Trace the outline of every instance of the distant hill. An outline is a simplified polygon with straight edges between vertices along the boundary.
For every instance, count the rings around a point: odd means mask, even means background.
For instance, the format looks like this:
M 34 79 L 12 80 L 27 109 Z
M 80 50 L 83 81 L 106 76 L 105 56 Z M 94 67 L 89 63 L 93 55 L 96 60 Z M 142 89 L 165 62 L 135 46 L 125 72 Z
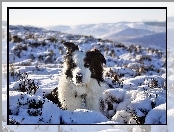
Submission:
M 144 35 L 151 34 L 155 32 L 143 29 L 129 28 L 126 29 L 121 31 L 115 34 L 111 35 L 111 37 L 116 36 L 131 36 Z
M 57 26 L 52 26 L 48 27 L 49 30 L 56 31 L 66 31 L 70 29 L 70 26 L 59 25 Z
M 166 29 L 166 22 L 152 22 L 148 21 L 150 22 L 124 22 L 110 23 L 90 24 L 83 24 L 74 26 L 60 25 L 51 26 L 47 27 L 42 27 L 48 30 L 55 31 L 59 31 L 65 33 L 71 34 L 82 35 L 92 36 L 96 38 L 107 39 L 118 42 L 127 42 L 137 44 L 146 45 L 147 47 L 147 43 L 152 47 L 157 45 L 157 44 L 163 47 L 166 47 L 166 41 L 165 43 L 166 37 L 166 33 L 165 35 Z M 38 29 L 35 27 L 31 28 L 31 26 L 27 26 L 23 27 L 21 26 L 16 27 L 19 28 L 26 28 L 34 31 Z M 10 28 L 17 28 L 12 26 L 11 26 Z M 174 17 L 170 17 L 169 20 L 170 20 Z M 2 23 L 6 24 L 5 22 Z
M 60 25 L 54 26 L 44 27 L 49 30 L 59 31 L 67 33 L 78 34 L 88 35 L 92 35 L 96 37 L 100 37 L 107 36 L 110 34 L 110 36 L 113 32 L 114 34 L 122 31 L 126 29 L 130 29 L 131 30 L 130 28 L 138 29 L 142 29 L 157 32 L 161 31 L 159 32 L 165 31 L 165 29 L 166 23 L 164 22 L 119 22 L 115 23 L 109 23 L 91 24 L 85 24 L 73 26 Z
M 166 22 L 144 22 L 145 24 L 153 26 L 158 26 L 165 27 L 166 26 Z
M 144 35 L 144 36 L 131 39 L 126 40 L 127 42 L 138 43 L 143 46 L 157 48 L 161 47 L 159 48 L 164 49 L 166 49 L 166 32 L 161 32 L 163 33 L 157 33 L 149 35 Z
M 98 38 L 111 39 L 109 40 L 120 42 L 124 42 L 138 44 L 153 47 L 157 47 L 157 44 L 160 49 L 166 47 L 166 22 L 149 21 L 147 22 L 124 22 L 110 23 L 90 24 L 85 24 L 74 26 L 61 26 L 47 27 L 47 29 L 53 29 L 51 30 L 61 31 L 66 33 L 77 34 L 87 35 L 91 35 Z M 169 20 L 172 21 L 174 17 L 169 17 Z

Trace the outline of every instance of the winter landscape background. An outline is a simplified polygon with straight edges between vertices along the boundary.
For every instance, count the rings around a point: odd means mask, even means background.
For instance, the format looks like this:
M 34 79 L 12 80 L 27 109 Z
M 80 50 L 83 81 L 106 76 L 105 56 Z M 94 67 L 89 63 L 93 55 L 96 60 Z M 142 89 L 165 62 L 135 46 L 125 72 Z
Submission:
M 166 98 L 165 94 L 166 90 L 165 88 L 166 72 L 165 62 L 166 57 L 165 48 L 165 28 L 163 22 L 144 23 L 142 22 L 137 23 L 127 22 L 112 24 L 91 25 L 81 25 L 81 27 L 71 27 L 66 30 L 60 26 L 58 30 L 62 29 L 61 32 L 52 31 L 52 27 L 46 27 L 48 30 L 37 28 L 22 26 L 10 26 L 11 34 L 21 36 L 14 41 L 14 37 L 9 44 L 10 49 L 9 54 L 10 58 L 9 62 L 15 65 L 11 66 L 15 73 L 26 71 L 29 75 L 27 79 L 29 78 L 35 81 L 38 87 L 35 95 L 23 94 L 19 89 L 19 78 L 10 73 L 10 97 L 9 99 L 13 101 L 10 108 L 11 112 L 10 118 L 13 118 L 12 123 L 16 123 L 20 121 L 25 123 L 38 122 L 40 117 L 44 119 L 40 119 L 40 123 L 58 123 L 57 118 L 63 117 L 64 122 L 70 123 L 70 117 L 74 118 L 79 117 L 81 118 L 81 113 L 85 114 L 85 111 L 77 111 L 71 115 L 68 111 L 61 111 L 51 102 L 46 99 L 48 102 L 43 105 L 42 116 L 38 117 L 31 114 L 38 114 L 34 108 L 30 108 L 35 111 L 28 112 L 28 106 L 24 104 L 31 99 L 39 100 L 43 101 L 43 93 L 46 95 L 50 93 L 58 84 L 58 78 L 61 73 L 61 66 L 63 58 L 64 49 L 61 43 L 65 41 L 70 41 L 79 45 L 81 50 L 87 50 L 95 47 L 101 50 L 107 60 L 104 76 L 106 81 L 112 90 L 108 90 L 117 100 L 121 99 L 122 101 L 115 106 L 113 111 L 109 111 L 105 114 L 112 120 L 108 120 L 99 114 L 95 119 L 89 119 L 89 115 L 87 115 L 81 120 L 77 120 L 77 122 L 88 121 L 84 123 L 98 123 L 107 124 L 125 123 L 121 117 L 115 116 L 115 111 L 124 109 L 120 104 L 121 102 L 133 108 L 131 112 L 138 109 L 137 114 L 139 112 L 139 117 L 150 116 L 146 120 L 151 122 L 146 124 L 165 123 L 165 106 Z M 152 126 L 151 131 L 160 130 L 170 130 L 170 124 L 173 120 L 173 115 L 174 113 L 172 104 L 173 94 L 173 51 L 171 47 L 167 52 L 168 70 L 167 86 L 168 90 L 167 98 L 168 96 L 168 129 L 165 125 L 158 128 L 158 129 Z M 6 126 L 6 100 L 7 85 L 5 82 L 6 78 L 6 74 L 4 70 L 3 75 L 3 110 L 3 130 L 11 130 L 15 129 L 19 131 L 23 131 L 23 127 L 10 126 Z M 103 126 L 95 129 L 95 126 L 89 127 L 87 131 L 101 131 L 107 129 L 107 131 L 125 131 L 147 129 L 151 129 L 148 127 L 138 126 L 136 127 L 112 126 Z M 47 130 L 49 131 L 58 129 L 64 131 L 75 131 L 78 126 L 70 127 L 62 127 L 52 126 L 50 127 L 42 126 L 37 127 L 31 126 L 26 127 L 37 130 Z M 100 27 L 106 27 L 106 30 L 108 25 L 115 25 L 119 31 L 114 31 L 116 32 L 108 31 L 105 35 Z M 87 33 L 89 29 L 91 30 L 90 35 L 84 34 L 76 35 L 80 32 L 79 30 L 83 27 Z M 23 34 L 28 32 L 32 33 L 37 39 L 31 38 L 25 39 L 27 38 Z M 112 72 L 119 74 L 119 80 L 118 82 L 113 79 Z M 58 109 L 55 117 L 52 116 L 53 113 L 47 107 Z M 145 103 L 148 108 L 144 114 L 141 109 Z M 155 120 L 156 116 L 152 115 L 157 112 L 161 119 L 162 120 Z M 138 62 L 136 60 L 142 61 L 141 69 L 137 69 Z M 4 50 L 6 50 L 6 38 L 5 38 L 2 45 Z M 154 45 L 150 44 L 147 49 L 145 44 L 154 40 Z M 115 34 L 118 37 L 116 42 L 113 43 Z M 174 31 L 171 22 L 171 27 L 169 29 L 170 32 Z M 44 112 L 48 114 L 48 110 L 51 114 L 44 117 Z M 92 110 L 90 116 L 97 115 Z M 172 46 L 172 41 L 168 41 L 169 47 Z M 131 97 L 135 100 L 126 100 L 127 97 Z M 4 68 L 6 62 L 6 58 L 3 59 Z M 158 83 L 152 84 L 154 78 Z M 19 102 L 24 103 L 23 107 L 19 105 Z M 2 25 L 3 30 L 6 30 L 6 26 Z M 152 101 L 156 103 L 152 108 Z M 94 31 L 98 32 L 99 36 L 98 37 Z M 6 52 L 2 52 L 3 55 L 6 55 Z M 127 101 L 133 104 L 126 104 Z M 170 36 L 167 38 L 173 40 Z M 146 56 L 148 58 L 143 58 L 142 56 Z M 38 113 L 40 108 L 37 107 Z M 24 43 L 28 43 L 27 47 Z M 151 72 L 148 68 L 152 68 Z M 19 116 L 15 116 L 17 112 Z M 133 43 L 137 46 L 132 46 Z M 68 33 L 61 33 L 66 31 Z M 16 105 L 18 110 L 16 112 Z M 21 41 L 20 38 L 25 40 Z M 143 34 L 140 36 L 137 34 Z M 155 51 L 152 49 L 158 49 Z M 28 117 L 25 116 L 28 113 Z M 80 127 L 78 129 L 80 132 Z

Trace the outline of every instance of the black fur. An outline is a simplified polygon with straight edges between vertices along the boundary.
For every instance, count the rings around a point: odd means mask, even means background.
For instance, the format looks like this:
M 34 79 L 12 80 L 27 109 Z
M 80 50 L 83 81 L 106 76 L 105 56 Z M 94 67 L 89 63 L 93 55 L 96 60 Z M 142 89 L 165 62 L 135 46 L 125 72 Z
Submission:
M 73 60 L 72 57 L 72 55 L 68 55 L 65 57 L 66 61 L 67 69 L 65 73 L 66 76 L 72 78 L 73 78 L 72 72 L 72 68 L 73 70 L 76 66 L 76 65 Z
M 100 81 L 103 82 L 104 80 L 102 76 L 103 76 L 103 66 L 102 68 L 103 63 L 106 64 L 106 61 L 104 57 L 100 52 L 99 50 L 95 49 L 92 51 L 88 51 L 86 54 L 86 58 L 84 58 L 85 63 L 84 66 L 90 69 L 91 73 L 91 78 L 95 78 L 98 82 L 100 85 Z
M 73 43 L 69 42 L 66 42 L 62 44 L 67 48 L 67 53 L 68 55 L 72 54 L 75 50 L 79 50 L 78 46 Z
M 76 67 L 76 66 L 72 58 L 72 54 L 75 50 L 79 50 L 78 46 L 77 46 L 73 43 L 69 42 L 66 42 L 62 44 L 67 48 L 67 52 L 65 53 L 67 53 L 65 57 L 65 61 L 67 65 L 67 69 L 65 73 L 66 76 L 72 78 L 73 78 L 72 71 L 72 69 Z

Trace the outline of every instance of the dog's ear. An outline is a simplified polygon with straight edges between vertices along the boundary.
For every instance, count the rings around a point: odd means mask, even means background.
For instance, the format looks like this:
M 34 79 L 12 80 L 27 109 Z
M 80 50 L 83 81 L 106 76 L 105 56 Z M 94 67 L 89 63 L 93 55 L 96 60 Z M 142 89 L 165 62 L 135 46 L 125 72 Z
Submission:
M 62 44 L 66 47 L 67 51 L 67 54 L 70 54 L 74 52 L 75 50 L 79 50 L 78 46 L 73 43 L 69 42 L 66 42 Z
M 106 64 L 106 60 L 99 50 L 97 51 L 99 55 L 99 57 L 100 59 L 103 64 Z
M 89 58 L 95 58 L 97 62 L 101 62 L 101 64 L 106 64 L 106 61 L 104 57 L 99 50 L 95 49 L 92 50 L 87 52 L 87 55 Z M 89 57 L 89 56 L 90 56 L 91 57 Z
M 104 57 L 99 50 L 95 49 L 94 49 L 90 51 L 87 51 L 86 56 L 86 58 L 84 60 L 85 63 L 84 66 L 89 68 L 91 72 L 91 78 L 95 78 L 98 82 L 99 86 L 101 84 L 99 83 L 104 81 L 104 80 L 102 76 L 103 76 L 103 69 L 102 65 L 103 63 L 106 64 L 106 61 Z

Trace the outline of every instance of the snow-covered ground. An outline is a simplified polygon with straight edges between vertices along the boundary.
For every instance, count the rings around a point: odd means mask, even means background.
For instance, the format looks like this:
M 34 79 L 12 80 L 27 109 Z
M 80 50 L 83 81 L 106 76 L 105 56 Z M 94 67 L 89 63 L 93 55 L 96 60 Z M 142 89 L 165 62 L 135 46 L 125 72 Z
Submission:
M 152 130 L 150 131 L 166 130 L 170 131 L 172 125 L 174 113 L 173 103 L 172 103 L 174 91 L 173 86 L 173 70 L 172 65 L 173 61 L 172 56 L 173 49 L 168 50 L 168 71 L 168 81 L 167 85 L 168 90 L 167 94 L 168 100 L 167 101 L 168 108 L 166 117 L 166 88 L 165 84 L 166 78 L 166 55 L 165 51 L 155 50 L 151 48 L 136 46 L 125 46 L 121 44 L 115 44 L 111 41 L 105 41 L 82 35 L 71 35 L 63 33 L 34 28 L 27 28 L 11 26 L 11 34 L 20 36 L 17 40 L 21 43 L 16 43 L 12 40 L 9 44 L 9 62 L 13 65 L 10 65 L 9 92 L 9 113 L 10 123 L 15 124 L 47 124 L 72 123 L 72 120 L 78 124 L 82 123 L 93 124 L 113 124 L 111 125 L 97 126 L 93 125 L 85 128 L 85 131 L 117 131 L 123 132 L 130 131 Z M 105 68 L 104 75 L 105 82 L 111 87 L 105 93 L 105 104 L 108 105 L 108 102 L 112 104 L 112 108 L 106 109 L 104 115 L 98 112 L 89 110 L 84 110 L 68 111 L 62 110 L 54 103 L 46 98 L 44 97 L 57 87 L 61 73 L 64 51 L 65 53 L 62 43 L 65 41 L 69 41 L 73 42 L 79 46 L 81 50 L 87 51 L 87 50 L 95 47 L 101 50 L 107 61 Z M 3 130 L 26 131 L 30 131 L 34 130 L 39 131 L 80 131 L 84 130 L 83 126 L 37 126 L 6 126 L 7 116 L 7 86 L 5 82 L 2 85 L 2 111 L 3 121 L 2 119 Z M 35 95 L 33 92 L 29 93 L 21 91 L 18 86 L 25 81 L 33 81 L 34 81 L 36 91 Z M 119 126 L 119 124 L 137 123 L 146 124 L 166 124 L 166 118 L 168 119 L 168 128 L 164 126 L 157 127 L 153 126 L 149 127 L 137 126 Z M 29 76 L 20 81 L 16 73 L 20 73 L 27 72 Z M 6 81 L 6 72 L 4 69 L 2 76 L 4 82 Z M 3 49 L 6 50 L 6 38 L 2 42 Z M 3 58 L 3 67 L 5 64 L 7 58 Z M 118 80 L 114 77 L 115 73 L 118 77 Z M 20 42 L 20 38 L 24 39 L 24 41 Z M 27 36 L 30 33 L 35 35 Z M 7 53 L 2 52 L 3 56 Z M 58 37 L 58 40 L 53 39 Z M 15 74 L 13 76 L 13 70 Z M 28 84 L 25 88 L 29 86 Z
M 134 46 L 136 45 L 127 46 L 106 40 L 99 39 L 89 36 L 67 34 L 55 31 L 50 31 L 40 28 L 20 26 L 10 26 L 9 57 L 9 102 L 8 111 L 10 124 L 97 124 L 166 124 L 166 54 L 165 50 L 153 49 L 148 47 Z M 91 110 L 84 110 L 68 111 L 60 109 L 56 102 L 48 97 L 54 89 L 58 86 L 62 68 L 63 56 L 66 53 L 62 43 L 66 41 L 72 42 L 78 45 L 82 51 L 86 51 L 95 48 L 99 49 L 105 57 L 107 62 L 104 68 L 104 78 L 110 89 L 104 92 L 104 98 L 101 103 L 102 113 Z M 157 117 L 154 113 L 158 115 Z

